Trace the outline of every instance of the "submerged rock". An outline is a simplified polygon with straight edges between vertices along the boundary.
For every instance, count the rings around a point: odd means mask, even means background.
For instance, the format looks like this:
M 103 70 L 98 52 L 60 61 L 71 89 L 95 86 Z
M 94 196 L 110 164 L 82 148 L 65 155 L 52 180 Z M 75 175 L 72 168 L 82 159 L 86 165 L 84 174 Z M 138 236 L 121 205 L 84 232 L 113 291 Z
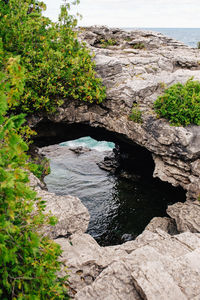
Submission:
M 99 167 L 100 168 L 111 173 L 115 173 L 117 169 L 119 166 L 119 162 L 115 154 L 113 153 L 115 152 L 111 152 L 111 154 L 106 156 L 105 156 L 103 161 L 97 163 L 97 164 Z
M 134 238 L 135 237 L 131 234 L 126 234 L 128 233 L 124 234 L 123 234 L 121 238 L 121 240 L 123 243 L 129 241 L 133 240 Z
M 130 174 L 130 173 L 125 171 L 121 171 L 119 174 L 119 176 L 123 178 L 133 180 L 131 181 L 136 182 L 140 180 L 141 178 L 141 176 L 139 175 L 134 174 Z
M 85 147 L 79 146 L 80 147 L 70 148 L 68 149 L 79 155 L 84 153 L 87 152 L 91 151 L 91 149 Z

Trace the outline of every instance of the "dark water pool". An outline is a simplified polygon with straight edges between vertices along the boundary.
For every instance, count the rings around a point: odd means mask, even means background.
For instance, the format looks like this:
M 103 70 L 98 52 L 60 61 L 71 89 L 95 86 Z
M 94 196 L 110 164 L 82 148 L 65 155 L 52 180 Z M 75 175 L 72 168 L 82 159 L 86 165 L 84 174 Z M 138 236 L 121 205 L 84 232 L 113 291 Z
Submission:
M 111 154 L 112 148 L 112 144 L 107 145 L 104 143 L 98 149 L 98 145 L 93 144 L 91 151 L 87 151 L 81 154 L 77 154 L 69 149 L 69 143 L 65 146 L 50 146 L 44 148 L 43 153 L 50 158 L 51 172 L 45 179 L 49 191 L 53 192 L 59 195 L 72 194 L 70 195 L 78 196 L 88 209 L 91 217 L 88 232 L 102 245 L 112 245 L 122 243 L 124 234 L 128 234 L 133 238 L 141 233 L 152 218 L 156 216 L 166 216 L 166 205 L 185 200 L 185 193 L 181 189 L 173 188 L 171 185 L 164 183 L 157 179 L 153 179 L 152 176 L 143 176 L 145 167 L 141 159 L 141 175 L 137 173 L 137 175 L 133 174 L 130 170 L 125 172 L 119 172 L 115 175 L 99 168 L 97 163 L 103 160 L 105 156 Z

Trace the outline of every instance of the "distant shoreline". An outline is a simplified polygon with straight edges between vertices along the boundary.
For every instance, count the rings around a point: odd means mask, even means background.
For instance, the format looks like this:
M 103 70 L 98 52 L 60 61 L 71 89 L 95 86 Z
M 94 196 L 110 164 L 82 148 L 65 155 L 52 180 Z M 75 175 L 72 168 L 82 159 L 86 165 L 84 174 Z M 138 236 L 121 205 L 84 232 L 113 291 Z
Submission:
M 167 28 L 163 27 L 159 28 L 147 27 L 124 27 L 120 29 L 127 31 L 132 30 L 142 30 L 153 31 L 161 33 L 167 36 L 182 42 L 187 45 L 191 47 L 195 48 L 197 47 L 197 43 L 200 41 L 200 28 L 179 28 L 181 27 L 175 28 Z

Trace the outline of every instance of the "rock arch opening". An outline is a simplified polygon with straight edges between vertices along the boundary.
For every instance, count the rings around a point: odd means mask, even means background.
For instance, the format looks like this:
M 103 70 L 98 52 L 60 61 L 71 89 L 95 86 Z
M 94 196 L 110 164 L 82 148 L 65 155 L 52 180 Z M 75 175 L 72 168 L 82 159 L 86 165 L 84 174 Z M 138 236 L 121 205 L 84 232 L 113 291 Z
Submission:
M 153 217 L 161 217 L 166 216 L 166 209 L 168 205 L 180 201 L 185 201 L 185 193 L 183 189 L 173 187 L 169 184 L 162 182 L 158 179 L 153 178 L 154 163 L 150 152 L 144 148 L 128 140 L 122 135 L 110 132 L 101 128 L 94 128 L 86 124 L 70 124 L 61 123 L 59 124 L 48 121 L 43 121 L 37 125 L 36 130 L 39 134 L 35 140 L 35 144 L 39 147 L 50 146 L 44 149 L 43 153 L 49 157 L 51 161 L 51 174 L 45 179 L 49 190 L 58 194 L 71 194 L 79 197 L 88 209 L 91 216 L 88 232 L 102 245 L 111 245 L 118 244 L 130 239 L 134 238 L 143 231 L 146 226 Z M 112 152 L 84 151 L 80 152 L 72 151 L 71 147 L 56 146 L 54 145 L 64 142 L 81 138 L 88 136 L 98 141 L 105 141 L 114 143 L 117 150 L 113 156 Z

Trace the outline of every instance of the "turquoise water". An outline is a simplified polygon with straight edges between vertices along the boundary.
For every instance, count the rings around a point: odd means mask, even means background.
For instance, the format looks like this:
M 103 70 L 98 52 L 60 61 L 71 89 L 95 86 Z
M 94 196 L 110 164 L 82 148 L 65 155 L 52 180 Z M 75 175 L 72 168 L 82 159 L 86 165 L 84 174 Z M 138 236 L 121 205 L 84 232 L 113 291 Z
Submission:
M 72 148 L 81 147 L 86 147 L 92 150 L 96 150 L 100 152 L 105 151 L 111 151 L 114 149 L 115 145 L 115 144 L 111 142 L 101 141 L 97 141 L 94 139 L 88 136 L 86 137 L 84 137 L 74 140 L 61 143 L 60 142 L 60 146 L 66 146 Z
M 191 47 L 197 47 L 197 44 L 200 40 L 200 28 L 123 28 L 126 30 L 131 30 L 135 29 L 148 30 L 152 31 L 159 32 L 167 36 L 175 39 L 182 42 L 187 45 Z

